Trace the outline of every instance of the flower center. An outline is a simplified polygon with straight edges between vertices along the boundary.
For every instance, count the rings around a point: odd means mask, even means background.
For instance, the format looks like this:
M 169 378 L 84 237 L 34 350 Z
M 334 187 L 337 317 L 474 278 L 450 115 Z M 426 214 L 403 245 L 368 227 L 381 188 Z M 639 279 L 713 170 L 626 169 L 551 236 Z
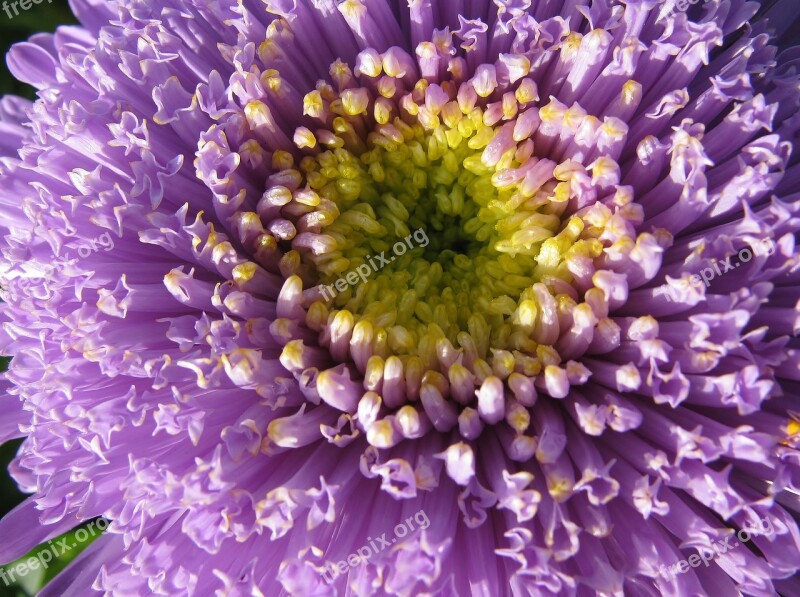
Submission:
M 364 146 L 333 148 L 300 162 L 310 190 L 331 203 L 320 211 L 329 213 L 333 222 L 295 241 L 293 245 L 320 275 L 323 298 L 330 300 L 328 307 L 341 313 L 340 324 L 386 329 L 389 355 L 420 357 L 427 368 L 438 368 L 435 348 L 445 342 L 467 349 L 459 335 L 476 331 L 482 359 L 488 348 L 530 351 L 536 347 L 519 329 L 525 316 L 520 310 L 533 284 L 557 266 L 558 254 L 572 246 L 583 226 L 577 218 L 561 232 L 561 214 L 566 206 L 553 177 L 553 163 L 532 158 L 530 141 L 517 150 L 512 136 L 516 121 L 505 124 L 508 152 L 495 139 L 496 127 L 486 124 L 487 112 L 475 105 L 475 97 L 464 97 L 461 103 L 437 85 L 427 86 L 424 81 L 416 86 L 422 106 L 408 104 L 419 119 L 410 125 L 398 117 L 371 130 Z M 346 89 L 340 104 L 330 107 L 345 115 L 334 118 L 334 129 L 346 135 L 355 128 L 347 118 L 355 119 L 370 110 L 369 97 L 354 101 Z
M 458 423 L 464 437 L 477 436 L 484 424 L 504 420 L 521 434 L 530 423 L 526 409 L 535 404 L 537 387 L 557 398 L 565 396 L 570 384 L 586 382 L 588 370 L 573 360 L 589 350 L 604 352 L 619 344 L 619 328 L 608 317 L 609 307 L 625 302 L 625 277 L 600 260 L 641 250 L 660 251 L 660 239 L 634 232 L 643 216 L 628 187 L 619 185 L 618 155 L 628 129 L 615 115 L 636 99 L 636 90 L 626 85 L 619 103 L 593 116 L 575 102 L 570 108 L 553 97 L 541 104 L 525 57 L 479 66 L 468 80 L 466 60 L 447 56 L 447 76 L 425 76 L 427 58 L 447 55 L 435 44 L 419 44 L 417 62 L 400 49 L 361 52 L 354 72 L 339 60 L 330 67 L 333 84 L 322 82 L 304 98 L 304 113 L 319 125 L 298 127 L 293 136 L 294 149 L 273 154 L 274 173 L 258 209 L 272 234 L 266 244 L 283 247 L 282 271 L 295 276 L 296 294 L 308 306 L 304 323 L 318 338 L 303 337 L 287 320 L 277 319 L 272 334 L 286 342 L 280 359 L 312 397 L 358 416 L 362 428 L 379 422 L 378 412 L 388 408 L 398 419 L 373 432 L 370 441 L 381 448 L 424 431 L 424 419 L 443 432 Z M 251 130 L 269 123 L 263 103 L 253 101 L 245 111 Z M 311 366 L 321 358 L 317 345 L 329 351 L 330 367 Z

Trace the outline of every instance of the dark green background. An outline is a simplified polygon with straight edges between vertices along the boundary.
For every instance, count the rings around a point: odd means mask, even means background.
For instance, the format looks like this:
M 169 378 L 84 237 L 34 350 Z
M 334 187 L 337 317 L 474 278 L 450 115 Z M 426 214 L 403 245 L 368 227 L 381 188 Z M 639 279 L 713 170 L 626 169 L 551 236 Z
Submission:
M 11 93 L 33 98 L 33 91 L 28 87 L 16 81 L 11 77 L 5 62 L 5 55 L 9 47 L 14 43 L 25 40 L 33 34 L 39 32 L 52 32 L 59 24 L 72 24 L 76 22 L 66 0 L 54 0 L 50 3 L 45 0 L 40 4 L 34 5 L 27 11 L 20 11 L 19 15 L 9 19 L 6 13 L 0 9 L 0 50 L 4 56 L 0 70 L 0 95 Z

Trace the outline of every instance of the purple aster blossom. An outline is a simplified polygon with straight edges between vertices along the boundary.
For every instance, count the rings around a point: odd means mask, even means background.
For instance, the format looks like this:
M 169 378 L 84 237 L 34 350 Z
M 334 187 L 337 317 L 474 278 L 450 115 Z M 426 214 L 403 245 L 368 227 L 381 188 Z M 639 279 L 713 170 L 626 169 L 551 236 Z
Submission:
M 16 45 L 7 56 L 13 74 L 40 90 L 36 103 L 10 97 L 0 101 L 0 208 L 4 218 L 0 351 L 14 357 L 4 377 L 0 441 L 26 437 L 11 472 L 31 498 L 0 521 L 0 561 L 7 562 L 89 518 L 105 516 L 111 527 L 45 589 L 43 595 L 498 595 L 799 595 L 800 361 L 798 330 L 800 194 L 797 19 L 794 1 L 709 0 L 682 12 L 673 0 L 366 0 L 72 1 L 81 24 Z M 662 573 L 691 554 L 765 521 L 772 530 L 681 574 Z M 325 580 L 333 565 L 422 511 L 429 522 Z M 683 283 L 708 265 L 768 240 L 772 247 L 704 287 Z M 322 291 L 366 263 L 370 279 Z M 430 240 L 423 246 L 407 238 L 421 228 Z

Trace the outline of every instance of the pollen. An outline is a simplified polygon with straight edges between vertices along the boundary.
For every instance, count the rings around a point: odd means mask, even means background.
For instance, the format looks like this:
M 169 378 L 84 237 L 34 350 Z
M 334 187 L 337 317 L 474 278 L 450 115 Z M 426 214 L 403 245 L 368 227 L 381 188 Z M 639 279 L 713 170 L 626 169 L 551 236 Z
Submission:
M 469 80 L 434 83 L 424 78 L 409 81 L 412 57 L 395 48 L 383 53 L 367 49 L 357 56 L 355 71 L 337 60 L 329 70 L 334 85 L 321 82 L 303 98 L 303 112 L 320 124 L 295 128 L 292 141 L 300 156 L 287 151 L 273 153 L 274 180 L 259 204 L 259 213 L 282 214 L 256 239 L 259 264 L 289 273 L 304 286 L 305 323 L 337 363 L 352 363 L 371 399 L 375 397 L 398 418 L 379 418 L 363 427 L 369 444 L 389 448 L 406 436 L 422 435 L 430 424 L 440 430 L 456 425 L 470 439 L 486 424 L 506 424 L 513 433 L 519 454 L 533 453 L 535 440 L 525 434 L 532 422 L 526 406 L 503 399 L 505 383 L 522 389 L 539 375 L 552 395 L 565 396 L 571 383 L 585 383 L 591 373 L 570 359 L 588 347 L 593 331 L 612 339 L 620 335 L 608 326 L 608 294 L 594 283 L 610 284 L 607 277 L 595 275 L 594 260 L 624 258 L 637 247 L 629 221 L 641 215 L 630 211 L 631 194 L 619 184 L 619 167 L 611 154 L 598 146 L 626 135 L 628 129 L 615 118 L 600 119 L 576 102 L 568 107 L 551 96 L 542 102 L 526 61 L 511 62 L 503 79 L 493 65 L 480 65 Z M 305 371 L 310 349 L 281 317 L 269 330 L 283 346 L 279 361 L 292 372 Z M 342 408 L 357 404 L 345 390 L 347 377 L 329 370 L 313 373 L 317 390 Z M 273 133 L 268 105 L 254 100 L 245 110 L 250 126 Z M 231 278 L 238 284 L 264 284 L 251 263 L 234 266 Z M 438 48 L 432 43 L 421 43 L 415 55 L 422 60 L 435 58 Z M 548 157 L 571 144 L 587 148 L 555 162 Z M 575 339 L 559 343 L 561 320 L 575 326 Z M 553 487 L 554 496 L 568 495 L 572 487 L 566 479 Z M 600 193 L 609 198 L 586 209 L 580 207 Z M 359 10 L 360 2 L 340 4 L 342 12 Z M 420 402 L 430 419 L 420 419 L 413 403 Z M 581 44 L 580 36 L 565 41 L 566 51 Z M 618 382 L 639 387 L 632 372 Z M 227 248 L 219 245 L 213 252 L 222 261 Z M 580 276 L 583 291 L 569 290 Z

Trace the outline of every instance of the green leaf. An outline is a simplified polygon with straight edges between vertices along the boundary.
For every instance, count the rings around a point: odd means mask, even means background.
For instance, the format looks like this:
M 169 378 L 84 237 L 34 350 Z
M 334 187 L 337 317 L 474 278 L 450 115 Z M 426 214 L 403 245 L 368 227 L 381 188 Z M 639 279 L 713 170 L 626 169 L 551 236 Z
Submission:
M 8 594 L 17 597 L 32 597 L 37 593 L 95 540 L 100 536 L 107 525 L 106 519 L 94 519 L 44 544 L 38 546 L 22 557 L 15 561 L 0 567 L 0 595 Z

